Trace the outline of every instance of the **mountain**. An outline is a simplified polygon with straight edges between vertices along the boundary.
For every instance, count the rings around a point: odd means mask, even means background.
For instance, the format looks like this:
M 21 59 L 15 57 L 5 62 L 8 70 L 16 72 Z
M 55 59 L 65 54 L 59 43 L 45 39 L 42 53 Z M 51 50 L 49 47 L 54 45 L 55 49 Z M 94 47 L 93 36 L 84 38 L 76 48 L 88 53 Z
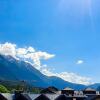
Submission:
M 10 56 L 8 56 L 0 55 L 0 78 L 6 80 L 20 81 L 25 80 L 29 83 L 31 83 L 35 86 L 41 86 L 39 87 L 47 86 L 49 85 L 48 80 L 47 82 L 48 78 L 48 77 L 44 75 L 37 70 L 31 65 L 30 64 L 23 61 L 17 60 Z
M 100 83 L 96 83 L 88 86 L 95 89 L 99 89 L 97 88 L 100 87 Z
M 52 85 L 58 88 L 63 89 L 66 87 L 69 87 L 74 89 L 77 90 L 85 89 L 87 87 L 85 85 L 72 83 L 64 80 L 58 77 L 54 76 L 50 77 L 50 79 L 52 83 Z
M 25 80 L 27 83 L 36 87 L 43 87 L 54 86 L 60 89 L 62 89 L 66 87 L 70 87 L 74 89 L 78 90 L 86 88 L 86 86 L 84 85 L 71 83 L 63 80 L 63 79 L 60 78 L 55 76 L 49 77 L 44 75 L 33 66 L 30 64 L 23 61 L 17 60 L 11 56 L 0 55 L 0 79 L 3 80 L 19 81 Z

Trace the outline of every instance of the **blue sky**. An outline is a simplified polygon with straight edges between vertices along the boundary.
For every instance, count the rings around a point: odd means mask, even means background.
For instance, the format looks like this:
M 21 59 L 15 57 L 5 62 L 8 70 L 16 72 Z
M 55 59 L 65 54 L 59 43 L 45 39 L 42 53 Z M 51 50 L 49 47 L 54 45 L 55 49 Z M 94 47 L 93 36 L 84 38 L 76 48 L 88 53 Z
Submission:
M 54 72 L 62 72 L 64 71 L 76 73 L 80 75 L 92 78 L 94 82 L 100 82 L 99 78 L 100 74 L 99 69 L 100 71 L 100 17 L 100 5 L 99 7 L 100 1 L 98 0 L 8 0 L 1 0 L 0 3 L 0 41 L 1 43 L 8 42 L 14 43 L 20 46 L 24 47 L 25 46 L 32 46 L 37 49 L 40 50 L 51 53 L 56 55 L 54 58 L 47 61 L 42 61 L 42 63 L 46 63 L 51 68 L 55 68 Z M 83 61 L 83 63 L 79 64 L 77 64 L 78 59 Z

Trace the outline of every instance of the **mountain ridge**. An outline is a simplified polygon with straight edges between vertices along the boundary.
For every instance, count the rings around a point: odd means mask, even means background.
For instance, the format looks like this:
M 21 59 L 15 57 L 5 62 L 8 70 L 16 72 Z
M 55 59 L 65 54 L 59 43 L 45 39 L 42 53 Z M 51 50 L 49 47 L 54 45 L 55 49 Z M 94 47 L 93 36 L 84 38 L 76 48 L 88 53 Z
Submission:
M 77 90 L 84 89 L 87 87 L 89 87 L 89 86 L 84 86 L 86 85 L 72 83 L 64 80 L 60 78 L 55 76 L 51 76 L 49 77 L 43 74 L 33 66 L 30 64 L 20 60 L 17 60 L 11 56 L 7 56 L 3 55 L 0 54 L 0 79 L 11 80 L 19 81 L 24 80 L 25 80 L 30 84 L 37 87 L 45 87 L 43 88 L 50 86 L 54 86 L 60 89 L 62 89 L 66 87 L 70 87 Z M 96 88 L 97 88 L 97 85 L 95 84 L 91 85 L 90 85 L 91 87 Z

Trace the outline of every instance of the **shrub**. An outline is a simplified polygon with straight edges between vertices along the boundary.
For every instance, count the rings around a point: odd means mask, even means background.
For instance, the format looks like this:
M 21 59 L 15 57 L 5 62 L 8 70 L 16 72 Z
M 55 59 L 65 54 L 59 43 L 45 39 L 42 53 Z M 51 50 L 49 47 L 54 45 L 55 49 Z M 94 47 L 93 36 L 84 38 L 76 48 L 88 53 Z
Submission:
M 0 86 L 0 92 L 3 93 L 9 93 L 9 91 L 5 86 L 1 85 Z

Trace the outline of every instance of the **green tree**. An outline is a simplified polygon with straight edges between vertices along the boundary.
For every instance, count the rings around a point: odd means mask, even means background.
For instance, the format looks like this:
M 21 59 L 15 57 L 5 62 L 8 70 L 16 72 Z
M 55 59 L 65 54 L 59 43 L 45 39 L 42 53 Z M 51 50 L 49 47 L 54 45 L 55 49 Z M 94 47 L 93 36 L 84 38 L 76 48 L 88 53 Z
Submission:
M 0 86 L 0 92 L 3 93 L 9 93 L 10 92 L 5 86 L 1 85 Z

